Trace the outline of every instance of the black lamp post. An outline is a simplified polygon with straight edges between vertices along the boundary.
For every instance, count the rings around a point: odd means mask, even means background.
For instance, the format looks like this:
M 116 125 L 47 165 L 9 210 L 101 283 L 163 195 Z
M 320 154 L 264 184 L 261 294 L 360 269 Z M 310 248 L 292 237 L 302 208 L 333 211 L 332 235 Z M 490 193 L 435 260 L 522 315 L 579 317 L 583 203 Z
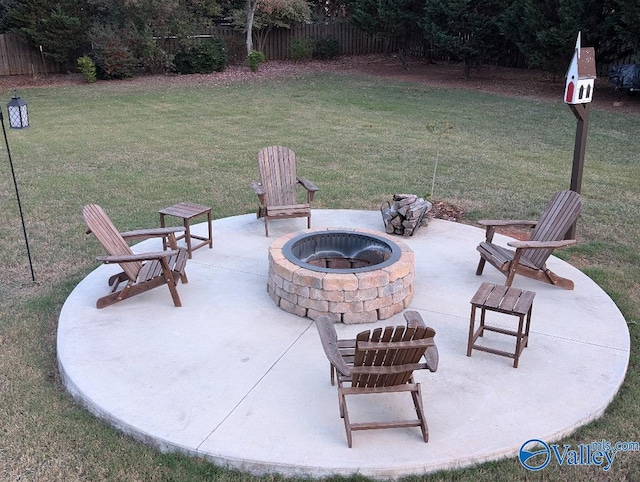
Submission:
M 9 161 L 20 214 L 23 232 L 29 263 L 32 280 L 35 283 L 35 278 L 29 245 L 22 207 L 20 199 L 18 187 L 9 145 L 2 110 L 0 108 L 0 120 Z M 15 95 L 7 105 L 10 127 L 21 129 L 29 126 L 27 103 Z

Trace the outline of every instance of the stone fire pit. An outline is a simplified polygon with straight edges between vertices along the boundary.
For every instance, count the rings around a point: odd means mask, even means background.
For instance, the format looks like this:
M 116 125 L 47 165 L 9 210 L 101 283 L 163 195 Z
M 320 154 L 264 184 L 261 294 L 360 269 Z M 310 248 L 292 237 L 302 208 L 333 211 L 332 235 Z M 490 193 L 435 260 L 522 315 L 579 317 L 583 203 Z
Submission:
M 274 302 L 283 310 L 300 316 L 314 319 L 321 315 L 327 315 L 346 324 L 372 322 L 388 318 L 408 307 L 413 295 L 413 281 L 415 272 L 413 251 L 404 243 L 379 232 L 360 229 L 322 229 L 290 234 L 274 240 L 269 249 L 269 271 L 267 289 Z

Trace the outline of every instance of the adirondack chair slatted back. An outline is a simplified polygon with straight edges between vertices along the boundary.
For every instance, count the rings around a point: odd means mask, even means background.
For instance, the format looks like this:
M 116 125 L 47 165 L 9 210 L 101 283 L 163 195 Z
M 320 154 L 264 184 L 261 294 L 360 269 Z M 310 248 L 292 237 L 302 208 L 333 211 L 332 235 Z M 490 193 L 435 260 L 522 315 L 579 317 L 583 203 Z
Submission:
M 266 193 L 266 202 L 267 206 L 286 206 L 296 204 L 296 159 L 295 154 L 291 149 L 281 146 L 270 146 L 260 150 L 258 154 L 258 162 L 262 183 Z
M 83 207 L 83 215 L 85 222 L 90 230 L 96 237 L 110 255 L 116 256 L 134 254 L 129 246 L 101 207 L 94 204 L 90 204 Z M 142 262 L 123 262 L 119 264 L 124 272 L 130 280 L 135 282 L 142 266 Z
M 581 211 L 582 204 L 580 195 L 573 191 L 566 190 L 556 193 L 546 206 L 537 223 L 532 233 L 531 238 L 532 241 L 558 241 L 563 239 L 567 232 L 577 219 Z M 524 252 L 522 257 L 538 268 L 542 268 L 554 249 L 535 249 Z
M 390 326 L 383 329 L 377 328 L 371 331 L 361 332 L 356 338 L 356 348 L 354 356 L 354 367 L 391 367 L 387 373 L 373 374 L 365 374 L 353 373 L 351 383 L 352 387 L 382 387 L 402 385 L 409 382 L 416 365 L 425 352 L 426 346 L 416 347 L 394 346 L 392 342 L 405 342 L 424 339 L 433 336 L 433 330 L 429 330 L 425 327 Z M 379 343 L 380 347 L 371 347 L 367 342 Z M 392 345 L 386 345 L 390 341 Z M 406 369 L 401 368 L 406 365 Z

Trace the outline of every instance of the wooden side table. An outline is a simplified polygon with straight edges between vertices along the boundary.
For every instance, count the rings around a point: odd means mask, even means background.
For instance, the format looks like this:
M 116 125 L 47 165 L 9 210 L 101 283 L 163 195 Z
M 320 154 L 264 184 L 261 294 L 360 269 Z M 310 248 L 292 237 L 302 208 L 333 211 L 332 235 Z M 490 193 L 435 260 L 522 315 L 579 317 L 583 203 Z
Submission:
M 172 206 L 159 210 L 161 227 L 165 227 L 165 216 L 174 216 L 182 219 L 185 230 L 184 235 L 176 236 L 176 240 L 185 239 L 189 258 L 191 258 L 194 250 L 199 248 L 208 244 L 211 250 L 213 246 L 212 227 L 212 208 L 210 207 L 188 202 L 182 202 Z M 208 237 L 205 237 L 192 234 L 190 230 L 190 224 L 192 219 L 203 215 L 207 215 L 208 229 Z M 202 241 L 194 245 L 191 241 L 194 239 Z M 163 238 L 163 248 L 166 249 L 166 242 Z
M 520 355 L 528 343 L 529 332 L 533 302 L 536 292 L 521 290 L 516 288 L 492 284 L 484 282 L 480 287 L 471 300 L 471 316 L 467 349 L 467 356 L 471 356 L 472 349 L 479 350 L 515 359 L 513 367 L 517 368 Z M 513 353 L 483 346 L 476 344 L 478 337 L 482 337 L 485 330 L 496 332 L 516 337 L 516 347 Z M 517 331 L 510 330 L 495 326 L 488 325 L 484 322 L 487 310 L 515 316 L 519 318 Z M 476 309 L 480 309 L 480 326 L 475 330 Z

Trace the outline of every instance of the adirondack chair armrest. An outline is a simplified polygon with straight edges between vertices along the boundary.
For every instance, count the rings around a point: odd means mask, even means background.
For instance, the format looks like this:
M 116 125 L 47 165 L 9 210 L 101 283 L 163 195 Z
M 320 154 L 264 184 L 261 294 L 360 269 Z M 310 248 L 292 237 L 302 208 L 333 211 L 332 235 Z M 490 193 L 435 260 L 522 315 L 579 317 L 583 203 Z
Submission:
M 306 189 L 307 193 L 307 202 L 310 203 L 313 201 L 314 193 L 320 189 L 312 182 L 304 178 L 298 177 L 297 178 L 297 182 L 303 186 Z
M 156 237 L 165 237 L 176 233 L 185 231 L 185 227 L 165 227 L 163 228 L 158 228 L 144 229 L 122 232 L 120 234 L 125 240 L 138 239 L 142 239 Z
M 477 223 L 482 226 L 524 226 L 535 227 L 538 221 L 526 220 L 486 220 L 478 220 Z
M 403 314 L 409 328 L 426 327 L 430 337 L 432 340 L 436 333 L 434 329 L 430 327 L 427 327 L 419 312 L 410 309 Z M 428 369 L 432 372 L 436 372 L 439 364 L 439 354 L 438 349 L 434 342 L 433 346 L 429 346 L 425 352 L 424 357 Z
M 543 241 L 519 241 L 515 240 L 507 243 L 508 245 L 517 249 L 547 249 L 551 248 L 554 249 L 561 248 L 575 244 L 576 244 L 576 240 Z
M 301 177 L 297 177 L 297 182 L 301 184 L 306 190 L 315 192 L 319 190 L 319 189 L 316 185 L 316 184 L 309 180 Z
M 258 196 L 260 203 L 264 205 L 265 203 L 264 196 L 267 194 L 263 185 L 255 181 L 251 182 L 251 186 L 257 196 Z
M 477 220 L 478 224 L 486 227 L 486 233 L 485 237 L 487 242 L 492 242 L 496 227 L 501 227 L 522 226 L 534 228 L 538 221 L 524 220 Z
M 113 256 L 115 255 L 105 256 L 99 256 L 95 259 L 106 264 L 113 263 L 145 261 L 156 260 L 173 256 L 178 254 L 180 250 L 166 250 L 168 251 L 151 252 L 136 254 Z
M 347 376 L 351 376 L 351 367 L 347 365 L 339 351 L 337 336 L 333 322 L 329 317 L 321 316 L 316 319 L 316 325 L 322 344 L 323 349 L 331 365 L 342 375 Z

